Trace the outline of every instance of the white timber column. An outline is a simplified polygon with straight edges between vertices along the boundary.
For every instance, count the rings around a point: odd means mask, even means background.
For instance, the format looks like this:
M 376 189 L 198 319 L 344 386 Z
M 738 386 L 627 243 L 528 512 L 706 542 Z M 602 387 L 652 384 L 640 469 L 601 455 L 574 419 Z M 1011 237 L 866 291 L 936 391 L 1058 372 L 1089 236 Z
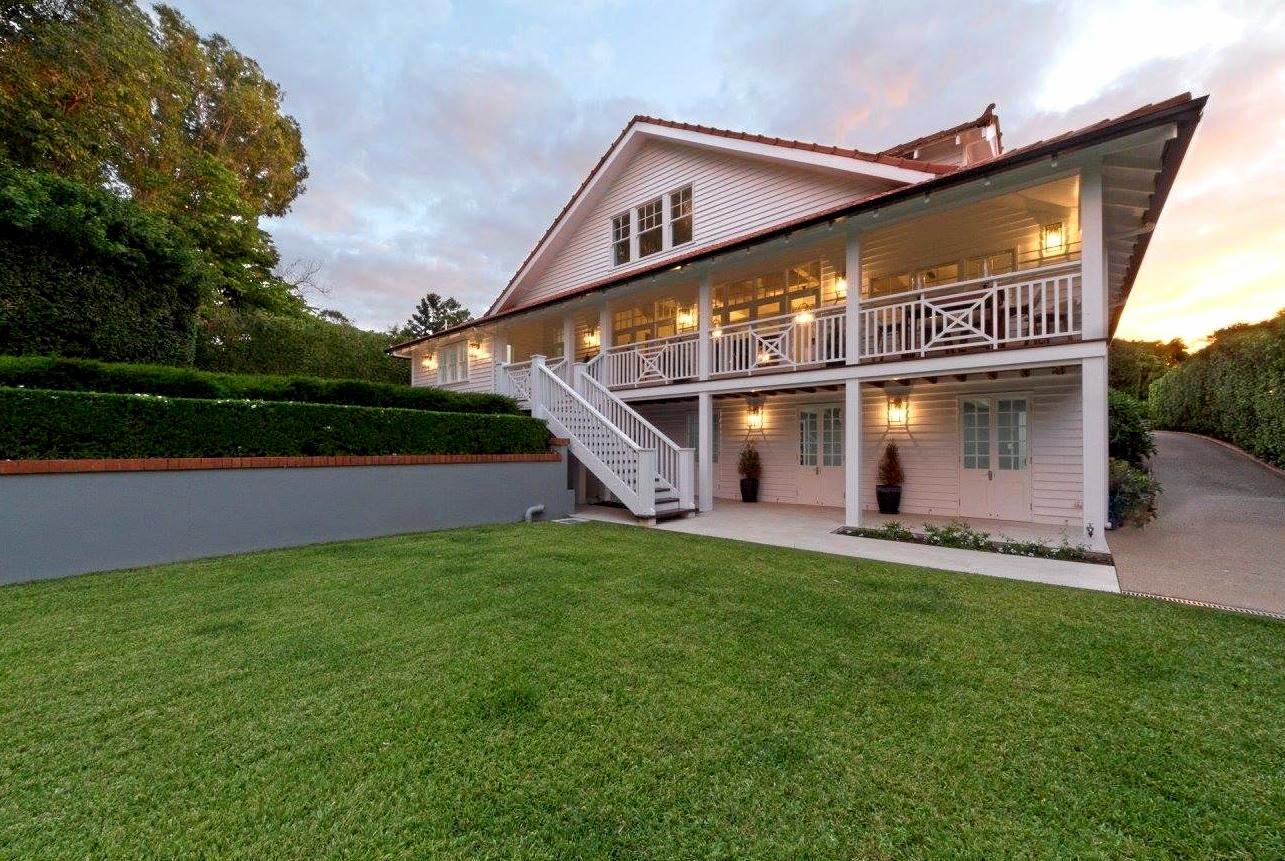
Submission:
M 1080 196 L 1082 319 L 1081 331 L 1083 340 L 1102 340 L 1107 338 L 1109 313 L 1107 290 L 1102 173 L 1100 163 L 1094 162 L 1084 166 L 1081 171 Z
M 700 280 L 698 290 L 698 348 L 697 361 L 698 379 L 703 380 L 709 379 L 711 358 L 710 339 L 712 316 L 712 285 L 710 272 L 706 269 Z M 706 425 L 703 418 L 700 425 L 703 436 Z M 701 464 L 707 463 L 702 459 Z
M 844 457 L 845 471 L 845 526 L 856 527 L 861 526 L 862 476 L 862 426 L 861 382 L 857 380 L 848 380 L 845 385 Z
M 604 300 L 599 309 L 599 325 L 600 355 L 606 352 L 607 349 L 612 346 L 612 319 L 610 309 L 608 303 Z
M 860 237 L 853 219 L 849 219 L 845 266 L 845 278 L 847 286 L 845 321 L 846 339 L 845 337 L 846 363 L 850 365 L 858 364 L 860 360 L 859 338 L 861 282 L 862 283 Z
M 569 310 L 563 318 L 562 334 L 563 346 L 563 357 L 568 364 L 573 363 L 576 352 L 575 337 L 575 323 L 573 315 Z M 570 372 L 569 366 L 566 372 Z
M 712 395 L 708 392 L 698 393 L 698 434 L 697 467 L 698 473 L 697 484 L 698 494 L 697 507 L 699 512 L 707 512 L 713 509 L 714 487 L 713 438 L 714 430 L 712 403 Z
M 492 336 L 492 391 L 503 394 L 501 382 L 502 378 L 501 366 L 508 362 L 508 344 L 507 333 L 497 327 Z
M 1107 362 L 1104 346 L 1103 355 L 1082 359 L 1081 366 L 1083 441 L 1083 500 L 1084 540 L 1093 551 L 1108 551 L 1105 533 L 1108 508 L 1108 401 Z

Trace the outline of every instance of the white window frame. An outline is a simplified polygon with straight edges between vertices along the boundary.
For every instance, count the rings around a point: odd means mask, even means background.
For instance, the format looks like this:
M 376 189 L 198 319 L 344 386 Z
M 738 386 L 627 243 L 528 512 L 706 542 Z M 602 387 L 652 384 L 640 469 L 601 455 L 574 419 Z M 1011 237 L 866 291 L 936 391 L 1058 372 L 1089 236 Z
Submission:
M 694 204 L 693 185 L 689 184 L 672 191 L 667 196 L 666 217 L 666 239 L 668 243 L 667 248 L 673 248 L 688 244 L 694 240 Z M 689 223 L 689 237 L 681 242 L 675 242 L 673 236 L 674 224 L 685 217 Z M 686 212 L 675 217 L 675 209 L 684 194 L 686 195 Z
M 630 210 L 612 216 L 610 223 L 610 234 L 611 240 L 610 253 L 613 266 L 623 266 L 631 262 L 635 258 L 633 244 L 632 216 Z M 623 243 L 625 259 L 619 260 L 617 254 L 617 248 Z
M 438 384 L 452 384 L 467 381 L 469 374 L 468 349 L 467 341 L 461 341 L 442 346 L 438 351 Z
M 635 209 L 637 256 L 639 260 L 665 251 L 666 229 L 665 231 L 666 214 L 665 197 L 661 195 L 640 205 Z M 653 251 L 644 253 L 642 246 L 644 234 L 656 231 L 659 241 L 657 248 Z M 654 209 L 654 212 L 647 211 Z

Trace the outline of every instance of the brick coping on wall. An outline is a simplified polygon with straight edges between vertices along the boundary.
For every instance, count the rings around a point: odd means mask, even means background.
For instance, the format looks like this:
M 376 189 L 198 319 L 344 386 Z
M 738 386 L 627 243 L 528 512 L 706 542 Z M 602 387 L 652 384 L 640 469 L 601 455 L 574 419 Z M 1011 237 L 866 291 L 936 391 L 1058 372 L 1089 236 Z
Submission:
M 427 465 L 539 462 L 556 462 L 561 460 L 561 453 L 551 451 L 542 453 L 502 454 L 376 455 L 257 457 L 140 458 L 31 460 L 0 460 L 0 475 L 15 475 L 160 471 L 238 469 Z M 556 447 L 566 446 L 570 441 L 552 437 L 550 445 Z

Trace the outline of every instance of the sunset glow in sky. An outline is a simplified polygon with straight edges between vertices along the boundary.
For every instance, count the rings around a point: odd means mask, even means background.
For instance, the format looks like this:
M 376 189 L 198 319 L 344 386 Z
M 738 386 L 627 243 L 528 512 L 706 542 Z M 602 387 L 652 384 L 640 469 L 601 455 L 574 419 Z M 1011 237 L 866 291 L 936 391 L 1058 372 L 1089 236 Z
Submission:
M 1212 97 L 1157 230 L 1117 334 L 1124 337 L 1197 340 L 1223 325 L 1266 318 L 1285 305 L 1285 3 L 1131 2 L 919 3 L 910 15 L 891 4 L 832 2 L 625 3 L 606 0 L 475 2 L 369 0 L 360 4 L 306 0 L 171 0 L 204 32 L 221 31 L 287 89 L 286 109 L 302 123 L 311 173 L 307 191 L 287 217 L 268 223 L 285 259 L 319 260 L 328 294 L 310 299 L 375 329 L 406 319 L 419 296 L 431 290 L 458 297 L 480 314 L 604 150 L 634 113 L 874 150 L 972 118 L 997 101 L 1006 147 L 1011 148 L 1187 91 Z

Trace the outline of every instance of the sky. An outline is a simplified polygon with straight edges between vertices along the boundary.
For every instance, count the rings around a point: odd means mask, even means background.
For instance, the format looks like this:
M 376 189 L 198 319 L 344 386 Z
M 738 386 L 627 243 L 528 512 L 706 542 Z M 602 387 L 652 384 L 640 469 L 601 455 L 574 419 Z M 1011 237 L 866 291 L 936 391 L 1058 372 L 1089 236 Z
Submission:
M 1285 306 L 1285 2 L 1220 3 L 1130 0 L 921 2 L 912 7 L 880 2 L 725 2 L 631 3 L 620 0 L 472 0 L 170 0 L 204 33 L 221 32 L 285 88 L 284 109 L 302 124 L 311 178 L 289 215 L 265 222 L 286 261 L 315 261 L 324 293 L 309 298 L 317 307 L 337 309 L 363 327 L 382 329 L 408 318 L 418 298 L 429 291 L 456 297 L 477 313 L 483 312 L 620 129 L 637 113 L 874 151 L 974 117 L 997 101 L 1006 147 L 1014 147 L 1187 91 L 1212 98 L 1160 222 L 1117 333 L 1120 337 L 1195 341 L 1230 322 L 1262 320 Z

